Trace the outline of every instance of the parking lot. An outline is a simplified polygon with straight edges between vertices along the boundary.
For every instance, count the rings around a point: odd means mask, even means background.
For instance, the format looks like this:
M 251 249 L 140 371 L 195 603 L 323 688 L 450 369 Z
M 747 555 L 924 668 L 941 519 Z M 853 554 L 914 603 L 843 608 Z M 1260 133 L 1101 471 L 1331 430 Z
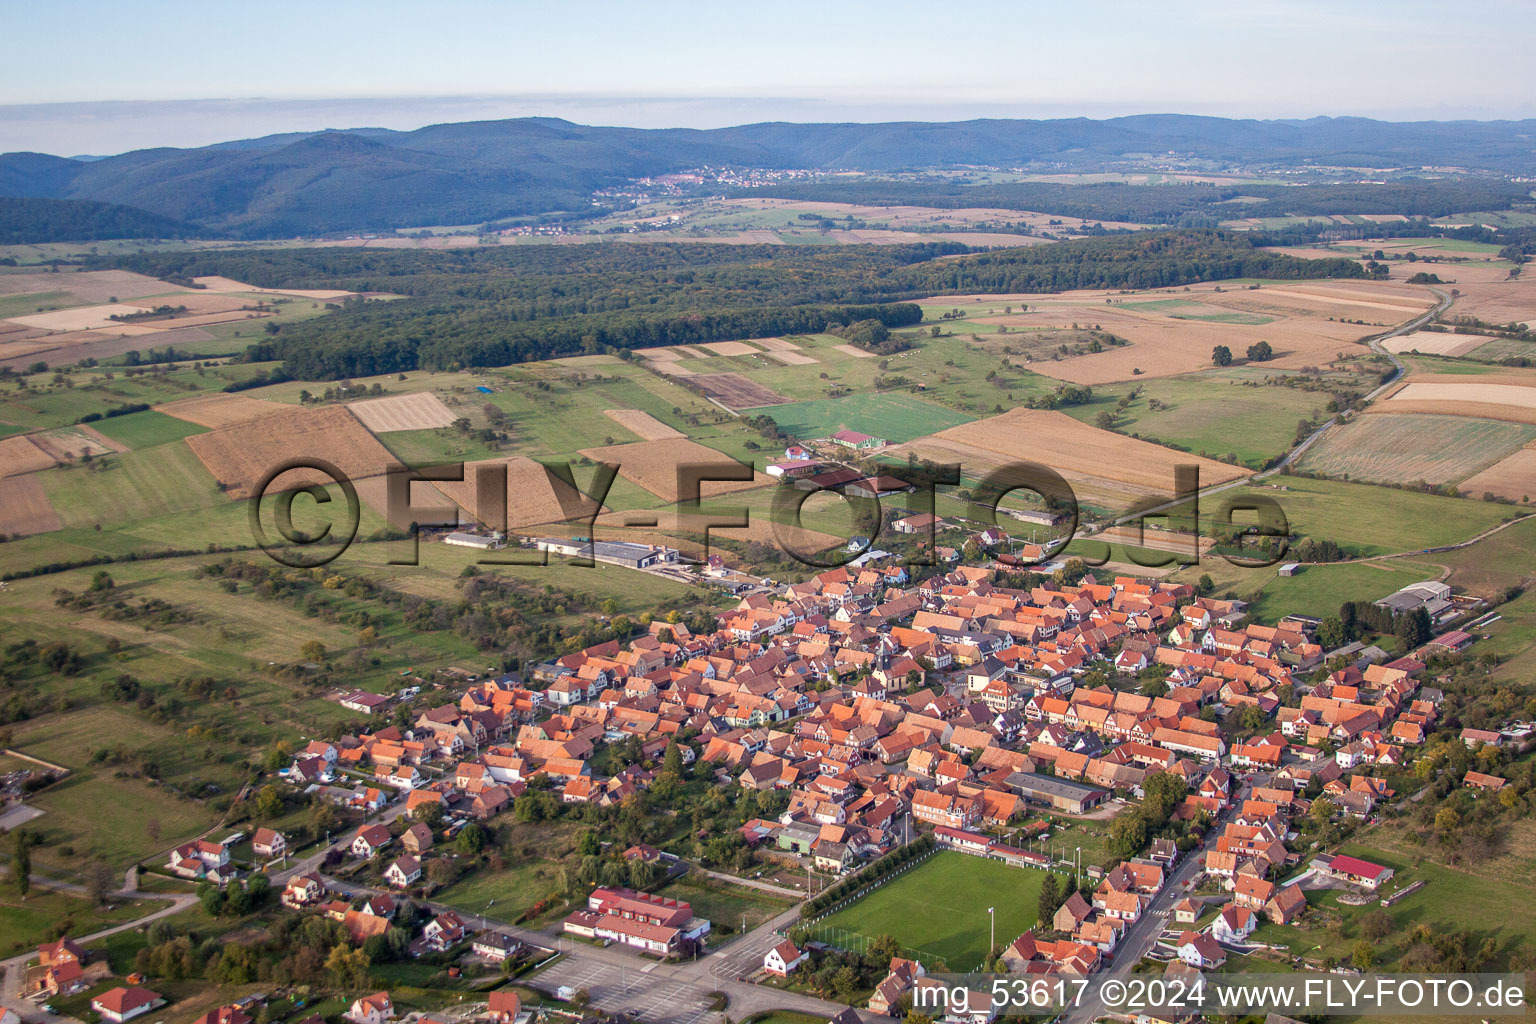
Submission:
M 657 964 L 637 959 L 633 969 L 595 960 L 569 955 L 539 974 L 538 981 L 546 989 L 563 986 L 588 992 L 593 1007 L 608 1013 L 630 1010 L 641 1019 L 658 1024 L 702 1024 L 719 1014 L 710 1009 L 711 1003 L 706 992 L 698 986 L 655 975 Z

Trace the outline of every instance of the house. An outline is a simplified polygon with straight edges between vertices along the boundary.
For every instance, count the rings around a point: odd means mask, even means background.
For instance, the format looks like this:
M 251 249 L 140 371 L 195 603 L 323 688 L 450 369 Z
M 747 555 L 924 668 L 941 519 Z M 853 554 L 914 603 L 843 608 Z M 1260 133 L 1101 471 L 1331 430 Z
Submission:
M 382 824 L 375 824 L 360 827 L 349 847 L 354 856 L 370 858 L 394 840 L 388 828 Z
M 1219 967 L 1226 962 L 1226 954 L 1217 941 L 1208 935 L 1191 931 L 1184 931 L 1178 938 L 1175 951 L 1180 961 L 1192 967 L 1203 969 Z
M 429 949 L 440 952 L 446 950 L 463 939 L 465 928 L 463 922 L 455 912 L 447 911 L 440 914 L 423 928 L 422 936 Z
M 1201 904 L 1189 898 L 1185 898 L 1177 903 L 1172 910 L 1175 923 L 1182 924 L 1195 924 L 1201 912 Z
M 234 1005 L 226 1005 L 210 1011 L 195 1020 L 192 1024 L 252 1024 L 253 1018 L 239 1007 Z
M 221 882 L 229 866 L 229 852 L 223 844 L 205 840 L 196 840 L 177 847 L 172 851 L 168 865 L 171 871 L 184 878 L 209 878 Z
M 472 940 L 471 953 L 488 960 L 499 962 L 513 956 L 521 945 L 518 940 L 498 932 L 488 930 L 477 933 Z
M 487 1019 L 493 1024 L 514 1024 L 521 1012 L 521 1002 L 518 993 L 509 989 L 500 989 L 488 993 Z
M 136 986 L 119 986 L 98 995 L 91 1002 L 91 1008 L 105 1019 L 117 1024 L 136 1017 L 164 1004 L 161 994 Z
M 1251 932 L 1258 926 L 1259 920 L 1258 914 L 1250 908 L 1229 903 L 1212 923 L 1210 930 L 1211 936 L 1221 943 L 1237 943 L 1245 941 Z
M 416 857 L 409 855 L 404 855 L 392 862 L 384 873 L 384 878 L 391 886 L 401 889 L 406 888 L 420 879 L 422 874 L 422 864 Z
M 1310 863 L 1322 874 L 1359 886 L 1369 891 L 1375 891 L 1393 875 L 1393 869 L 1345 855 L 1338 855 L 1331 857 L 1317 857 Z
M 1299 885 L 1287 885 L 1277 891 L 1264 908 L 1264 913 L 1271 922 L 1278 924 L 1289 924 L 1298 918 L 1306 909 L 1307 905 L 1304 893 Z
M 317 904 L 325 895 L 326 887 L 318 874 L 309 873 L 295 876 L 290 878 L 280 897 L 281 904 L 290 909 L 299 909 Z
M 258 856 L 269 859 L 275 859 L 286 855 L 288 849 L 286 839 L 282 834 L 269 828 L 259 827 L 254 832 L 252 843 L 253 852 Z
M 381 1024 L 394 1018 L 396 1014 L 388 992 L 381 991 L 354 999 L 347 1012 L 343 1016 L 354 1024 Z
M 1508 783 L 1505 778 L 1470 770 L 1465 773 L 1463 780 L 1464 786 L 1494 792 L 1503 788 Z
M 419 855 L 426 852 L 432 848 L 434 840 L 431 828 L 424 823 L 418 822 L 413 824 L 402 833 L 400 840 L 403 847 L 412 854 Z
M 779 977 L 786 977 L 808 959 L 808 952 L 799 950 L 792 942 L 786 939 L 771 949 L 764 957 L 763 966 L 764 971 Z

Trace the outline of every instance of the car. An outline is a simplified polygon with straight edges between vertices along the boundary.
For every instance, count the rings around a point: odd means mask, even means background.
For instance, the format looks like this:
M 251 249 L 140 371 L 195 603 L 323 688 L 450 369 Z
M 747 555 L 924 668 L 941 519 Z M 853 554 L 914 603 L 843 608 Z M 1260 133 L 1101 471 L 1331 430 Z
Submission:
M 50 1015 L 55 1015 L 57 1012 L 53 1006 L 48 1003 L 43 1003 L 40 1008 L 46 1013 Z

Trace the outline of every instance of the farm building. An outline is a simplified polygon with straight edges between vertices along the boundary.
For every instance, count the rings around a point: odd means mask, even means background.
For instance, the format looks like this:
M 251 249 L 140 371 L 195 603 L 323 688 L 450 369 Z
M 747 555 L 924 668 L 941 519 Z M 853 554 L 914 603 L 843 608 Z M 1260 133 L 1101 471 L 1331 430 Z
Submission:
M 676 560 L 678 554 L 670 548 L 624 542 L 590 541 L 572 539 L 540 538 L 534 543 L 536 547 L 542 550 L 568 557 L 590 557 L 595 561 L 637 569 L 642 569 L 660 563 L 668 563 Z
M 371 714 L 388 703 L 388 698 L 380 695 L 359 690 L 355 690 L 339 696 L 338 701 L 342 707 L 365 714 Z
M 772 477 L 793 479 L 807 476 L 816 472 L 819 468 L 819 464 L 811 461 L 795 460 L 770 464 L 765 467 L 766 474 Z
M 1281 565 L 1277 571 L 1279 576 L 1286 577 L 1292 577 L 1298 575 L 1301 570 L 1301 564 L 1292 562 Z
M 999 507 L 997 511 L 1018 520 L 1044 526 L 1055 526 L 1064 521 L 1065 517 L 1057 513 L 1044 510 L 1022 509 Z
M 887 443 L 885 439 L 851 430 L 841 430 L 832 435 L 831 440 L 836 444 L 856 450 L 872 450 L 884 447 Z
M 942 520 L 933 515 L 925 513 L 921 513 L 898 520 L 892 524 L 892 529 L 899 533 L 906 534 L 914 534 L 930 529 L 928 528 L 941 529 L 945 525 Z
M 1093 786 L 1061 778 L 1033 773 L 1013 773 L 1008 777 L 1007 784 L 1027 800 L 1040 804 L 1048 805 L 1057 810 L 1067 813 L 1080 814 L 1102 802 L 1107 795 L 1106 791 Z
M 1375 602 L 1376 606 L 1388 609 L 1395 614 L 1403 614 L 1413 612 L 1420 608 L 1424 608 L 1432 618 L 1451 606 L 1451 588 L 1446 584 L 1436 581 L 1425 581 L 1406 586 L 1385 598 Z
M 501 546 L 503 540 L 499 534 L 493 534 L 489 536 L 462 532 L 453 532 L 445 536 L 443 542 L 449 545 L 466 547 L 484 550 L 495 550 Z
M 844 488 L 845 493 L 858 497 L 874 498 L 909 492 L 914 489 L 911 485 L 893 477 L 885 475 L 878 475 L 847 483 Z

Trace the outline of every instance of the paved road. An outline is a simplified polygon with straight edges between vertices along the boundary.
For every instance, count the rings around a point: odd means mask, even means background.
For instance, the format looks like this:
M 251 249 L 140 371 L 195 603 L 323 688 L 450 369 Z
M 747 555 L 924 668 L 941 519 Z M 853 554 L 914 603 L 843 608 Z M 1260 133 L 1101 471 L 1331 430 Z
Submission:
M 841 1004 L 793 992 L 753 985 L 737 979 L 750 975 L 761 963 L 762 955 L 778 941 L 775 930 L 793 923 L 799 910 L 794 908 L 697 960 L 678 964 L 661 964 L 643 958 L 621 946 L 597 947 L 560 936 L 557 924 L 540 931 L 488 920 L 430 900 L 419 904 L 435 913 L 454 909 L 470 927 L 484 927 L 534 945 L 561 950 L 563 957 L 532 979 L 545 989 L 566 985 L 587 990 L 597 1008 L 608 1010 L 631 1009 L 653 1024 L 702 1024 L 718 1015 L 709 1009 L 716 991 L 729 996 L 729 1007 L 724 1013 L 735 1019 L 765 1010 L 786 1009 L 830 1017 L 846 1008 Z M 329 889 L 348 896 L 388 891 L 324 878 Z M 881 1019 L 865 1014 L 870 1022 Z
M 1115 950 L 1113 966 L 1093 976 L 1098 984 L 1109 978 L 1123 979 L 1130 975 L 1134 967 L 1153 947 L 1162 931 L 1172 924 L 1171 907 L 1186 896 L 1185 885 L 1199 872 L 1204 853 L 1213 848 L 1224 824 L 1232 818 L 1240 807 L 1249 786 L 1246 782 L 1240 785 L 1227 808 L 1212 825 L 1202 846 L 1185 854 L 1162 891 L 1150 901 L 1145 912 L 1127 931 Z M 1111 1012 L 1096 996 L 1096 985 L 1088 990 L 1083 1004 L 1067 1012 L 1061 1019 L 1062 1024 L 1088 1024 Z

